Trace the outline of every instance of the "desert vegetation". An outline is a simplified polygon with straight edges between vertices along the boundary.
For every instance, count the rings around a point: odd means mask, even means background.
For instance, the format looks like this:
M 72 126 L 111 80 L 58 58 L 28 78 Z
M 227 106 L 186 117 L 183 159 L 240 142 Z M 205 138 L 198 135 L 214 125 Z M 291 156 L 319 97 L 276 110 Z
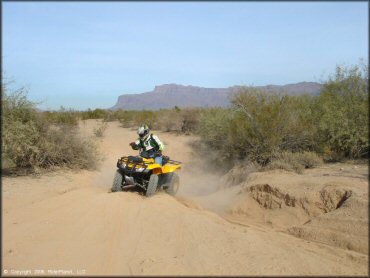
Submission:
M 340 161 L 344 159 L 368 158 L 369 152 L 369 135 L 368 70 L 367 65 L 361 64 L 352 66 L 338 66 L 334 74 L 323 82 L 323 89 L 318 96 L 303 95 L 297 96 L 289 96 L 283 93 L 272 94 L 264 91 L 247 87 L 242 87 L 230 97 L 231 106 L 227 108 L 183 108 L 163 109 L 156 111 L 107 110 L 101 109 L 82 111 L 68 110 L 62 107 L 57 111 L 37 111 L 36 104 L 27 100 L 24 89 L 9 94 L 3 86 L 3 160 L 17 167 L 29 167 L 34 166 L 47 168 L 56 165 L 65 165 L 69 167 L 87 168 L 92 166 L 96 152 L 91 142 L 86 142 L 77 135 L 78 120 L 101 119 L 102 123 L 94 132 L 97 137 L 103 137 L 109 121 L 119 121 L 122 127 L 135 128 L 144 122 L 154 130 L 196 135 L 199 139 L 193 146 L 202 155 L 206 155 L 215 163 L 229 169 L 242 162 L 248 165 L 252 163 L 263 169 L 282 169 L 300 172 L 304 169 L 314 167 L 326 161 Z
M 346 67 L 338 66 L 334 75 L 324 82 L 324 88 L 318 97 L 312 97 L 307 95 L 297 96 L 289 96 L 282 94 L 268 94 L 262 91 L 248 88 L 242 89 L 231 98 L 232 107 L 228 109 L 211 109 L 203 111 L 199 124 L 198 133 L 202 139 L 202 143 L 206 145 L 212 150 L 217 150 L 217 157 L 218 161 L 233 159 L 250 161 L 269 168 L 293 169 L 299 172 L 303 168 L 309 168 L 321 163 L 320 157 L 326 161 L 338 161 L 348 158 L 352 159 L 368 157 L 369 152 L 368 131 L 369 126 L 368 79 L 367 66 L 361 65 Z
M 108 126 L 107 122 L 104 122 L 100 123 L 98 127 L 94 129 L 94 133 L 96 137 L 100 137 L 100 138 L 104 137 L 104 134 L 106 130 L 108 127 Z
M 56 167 L 64 167 L 82 169 L 91 169 L 96 167 L 99 155 L 94 142 L 85 138 L 80 137 L 78 133 L 77 122 L 77 113 L 63 109 L 57 112 L 39 112 L 36 107 L 37 105 L 27 99 L 27 91 L 23 88 L 10 92 L 6 85 L 2 85 L 2 94 L 2 170 L 7 170 L 12 169 L 17 172 L 20 170 L 52 169 Z
M 316 134 L 318 145 L 316 150 L 323 155 L 329 160 L 338 160 L 346 157 L 353 158 L 368 157 L 369 151 L 369 109 L 368 66 L 364 64 L 350 67 L 342 67 L 338 66 L 335 73 L 325 84 L 324 89 L 318 98 L 315 99 L 315 115 L 314 120 L 316 124 Z

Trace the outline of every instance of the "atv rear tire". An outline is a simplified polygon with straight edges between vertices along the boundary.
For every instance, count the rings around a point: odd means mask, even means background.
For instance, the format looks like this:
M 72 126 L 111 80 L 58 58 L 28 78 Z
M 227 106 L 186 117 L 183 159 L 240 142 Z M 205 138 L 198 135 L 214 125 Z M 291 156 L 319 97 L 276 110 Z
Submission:
M 157 175 L 153 174 L 150 177 L 147 189 L 145 195 L 148 197 L 153 196 L 156 191 L 158 183 L 158 179 L 159 179 Z
M 124 191 L 122 189 L 122 185 L 123 177 L 119 170 L 117 170 L 115 174 L 113 182 L 112 189 L 111 188 L 112 192 Z
M 180 182 L 179 181 L 179 177 L 177 173 L 173 172 L 171 173 L 170 173 L 168 185 L 166 189 L 165 190 L 168 194 L 174 196 L 177 192 L 178 191 Z

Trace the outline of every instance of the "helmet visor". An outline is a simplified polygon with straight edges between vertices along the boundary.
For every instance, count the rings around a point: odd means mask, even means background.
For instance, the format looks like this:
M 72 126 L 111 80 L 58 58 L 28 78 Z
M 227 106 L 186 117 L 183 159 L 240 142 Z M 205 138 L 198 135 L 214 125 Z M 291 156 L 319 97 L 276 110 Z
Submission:
M 138 133 L 138 134 L 140 137 L 141 138 L 145 137 L 148 133 L 150 131 L 148 130 L 140 130 Z

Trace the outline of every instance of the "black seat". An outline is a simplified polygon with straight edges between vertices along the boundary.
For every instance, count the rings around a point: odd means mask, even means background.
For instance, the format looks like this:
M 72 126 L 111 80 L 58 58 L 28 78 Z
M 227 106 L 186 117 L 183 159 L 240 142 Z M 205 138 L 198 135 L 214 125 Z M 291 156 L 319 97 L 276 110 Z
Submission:
M 128 156 L 128 162 L 138 163 L 142 163 L 143 162 L 143 158 L 135 156 Z

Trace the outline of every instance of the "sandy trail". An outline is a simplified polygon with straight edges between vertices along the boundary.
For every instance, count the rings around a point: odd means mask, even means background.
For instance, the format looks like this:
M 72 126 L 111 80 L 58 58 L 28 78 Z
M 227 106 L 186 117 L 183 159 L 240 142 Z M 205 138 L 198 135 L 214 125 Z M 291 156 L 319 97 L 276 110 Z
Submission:
M 165 153 L 174 159 L 185 162 L 179 179 L 186 180 L 177 199 L 161 192 L 150 198 L 127 192 L 109 193 L 114 172 L 116 159 L 123 154 L 135 154 L 127 144 L 136 138 L 135 131 L 121 128 L 117 122 L 111 122 L 106 132 L 105 138 L 99 142 L 105 158 L 99 171 L 82 171 L 74 173 L 70 171 L 57 172 L 37 177 L 2 177 L 3 206 L 2 215 L 3 234 L 2 243 L 3 268 L 1 273 L 17 275 L 22 271 L 30 271 L 30 274 L 43 274 L 34 270 L 41 270 L 47 275 L 63 274 L 68 275 L 283 275 L 366 275 L 368 256 L 360 253 L 297 238 L 285 233 L 254 224 L 236 225 L 214 213 L 202 208 L 196 202 L 183 197 L 196 190 L 198 195 L 210 190 L 208 186 L 190 186 L 198 181 L 196 174 L 190 169 L 191 150 L 187 143 L 193 139 L 189 136 L 179 136 L 167 133 L 157 133 L 166 145 Z M 91 136 L 95 121 L 88 121 L 80 126 L 87 137 Z M 209 180 L 216 183 L 220 179 L 215 175 L 209 175 Z

